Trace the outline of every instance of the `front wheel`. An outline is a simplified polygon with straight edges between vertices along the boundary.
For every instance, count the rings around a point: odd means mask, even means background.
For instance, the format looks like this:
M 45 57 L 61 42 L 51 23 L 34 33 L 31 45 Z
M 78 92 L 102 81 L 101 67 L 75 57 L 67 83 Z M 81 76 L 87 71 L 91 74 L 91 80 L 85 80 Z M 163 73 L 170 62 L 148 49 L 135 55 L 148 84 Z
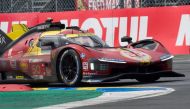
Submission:
M 78 54 L 75 50 L 71 49 L 70 50 L 66 50 L 61 56 L 59 63 L 59 69 L 61 81 L 68 86 L 75 86 L 75 85 L 80 83 L 82 78 L 82 72 L 81 67 L 82 69 L 81 62 L 80 58 Z
M 149 83 L 154 82 L 160 79 L 160 77 L 156 76 L 146 76 L 144 77 L 140 77 L 135 79 L 140 82 Z

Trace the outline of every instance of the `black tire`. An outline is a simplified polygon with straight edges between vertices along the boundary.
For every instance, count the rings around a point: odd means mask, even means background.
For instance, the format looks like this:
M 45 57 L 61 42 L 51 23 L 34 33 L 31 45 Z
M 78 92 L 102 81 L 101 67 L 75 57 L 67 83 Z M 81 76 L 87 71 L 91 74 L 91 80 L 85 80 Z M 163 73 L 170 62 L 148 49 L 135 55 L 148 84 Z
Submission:
M 160 79 L 160 77 L 156 76 L 146 76 L 144 77 L 136 78 L 137 81 L 145 83 L 149 83 L 154 82 Z
M 0 80 L 6 80 L 6 73 L 2 72 L 0 72 Z
M 75 50 L 71 49 L 67 50 L 61 55 L 61 57 L 59 63 L 59 71 L 60 77 L 59 77 L 64 84 L 68 86 L 74 86 L 80 83 L 82 78 L 82 67 L 80 58 L 78 54 Z
M 0 81 L 4 79 L 3 78 L 1 71 L 0 74 Z

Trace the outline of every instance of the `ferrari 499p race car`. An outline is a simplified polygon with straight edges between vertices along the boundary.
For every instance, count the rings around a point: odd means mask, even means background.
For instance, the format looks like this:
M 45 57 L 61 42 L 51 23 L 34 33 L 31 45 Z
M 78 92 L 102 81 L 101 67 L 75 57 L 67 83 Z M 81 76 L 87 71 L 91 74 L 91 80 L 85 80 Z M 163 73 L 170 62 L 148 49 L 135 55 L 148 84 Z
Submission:
M 157 80 L 161 77 L 181 77 L 185 75 L 172 71 L 172 60 L 173 56 L 166 50 L 162 44 L 155 40 L 149 39 L 136 42 L 133 43 L 131 38 L 126 36 L 120 40 L 129 44 L 127 46 L 117 47 L 110 47 L 102 40 L 94 34 L 87 31 L 84 31 L 77 27 L 65 27 L 65 25 L 58 22 L 52 22 L 52 20 L 47 20 L 46 22 L 35 26 L 29 29 L 24 25 L 17 25 L 13 32 L 6 34 L 0 31 L 0 81 L 17 81 L 58 82 L 62 82 L 68 86 L 72 86 L 76 85 L 81 82 L 98 82 L 115 81 L 121 79 L 136 79 L 141 82 L 153 82 Z

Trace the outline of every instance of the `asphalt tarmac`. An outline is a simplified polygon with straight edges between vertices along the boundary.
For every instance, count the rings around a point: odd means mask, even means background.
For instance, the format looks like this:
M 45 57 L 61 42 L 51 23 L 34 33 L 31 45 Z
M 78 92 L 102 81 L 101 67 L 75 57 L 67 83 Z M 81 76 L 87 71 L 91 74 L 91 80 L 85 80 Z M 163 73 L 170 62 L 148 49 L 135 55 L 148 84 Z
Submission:
M 161 78 L 158 82 L 154 83 L 143 84 L 138 82 L 135 80 L 122 80 L 114 83 L 110 83 L 96 84 L 87 85 L 88 87 L 90 86 L 97 87 L 95 86 L 102 87 L 108 87 L 112 86 L 116 87 L 123 86 L 130 86 L 128 87 L 135 86 L 150 86 L 169 87 L 174 89 L 177 90 L 170 94 L 156 97 L 140 99 L 136 100 L 125 100 L 118 102 L 109 103 L 92 106 L 89 106 L 77 108 L 74 109 L 189 109 L 190 103 L 190 55 L 187 56 L 176 56 L 174 59 L 173 66 L 174 66 L 173 70 L 177 72 L 182 73 L 186 75 L 186 77 L 174 78 Z

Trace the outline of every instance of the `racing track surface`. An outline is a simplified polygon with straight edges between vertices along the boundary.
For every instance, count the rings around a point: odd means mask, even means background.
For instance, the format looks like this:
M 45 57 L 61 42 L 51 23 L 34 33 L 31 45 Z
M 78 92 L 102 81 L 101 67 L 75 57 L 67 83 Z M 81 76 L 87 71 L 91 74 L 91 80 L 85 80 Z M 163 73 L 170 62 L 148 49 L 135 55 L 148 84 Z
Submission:
M 134 80 L 124 80 L 114 83 L 106 83 L 98 85 L 94 84 L 88 85 L 85 86 L 91 86 L 95 87 L 97 86 L 104 87 L 108 87 L 112 86 L 116 87 L 123 86 L 130 86 L 128 87 L 135 86 L 152 86 L 169 87 L 175 89 L 176 91 L 170 94 L 156 97 L 140 99 L 136 100 L 126 100 L 118 102 L 102 104 L 94 106 L 89 106 L 77 108 L 74 109 L 189 109 L 190 99 L 190 55 L 186 56 L 176 56 L 174 59 L 174 71 L 185 74 L 187 76 L 184 78 L 164 78 L 160 79 L 157 83 L 141 84 L 139 83 Z

